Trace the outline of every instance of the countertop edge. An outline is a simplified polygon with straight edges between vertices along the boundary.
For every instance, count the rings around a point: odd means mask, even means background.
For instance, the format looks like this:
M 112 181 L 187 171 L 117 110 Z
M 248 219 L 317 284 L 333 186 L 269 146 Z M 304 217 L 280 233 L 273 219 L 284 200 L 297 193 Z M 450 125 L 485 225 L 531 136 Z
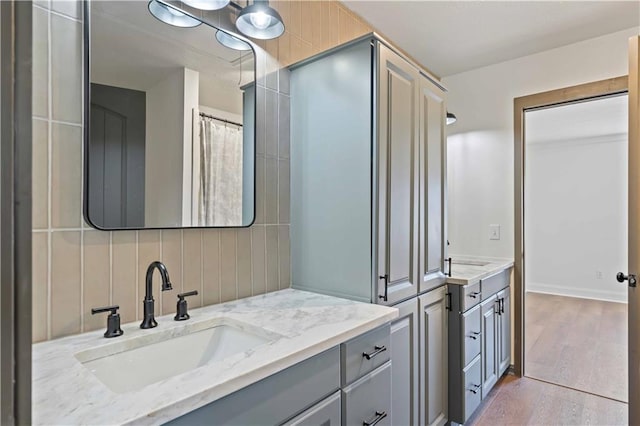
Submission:
M 455 277 L 455 268 L 453 271 L 454 275 L 450 277 L 446 277 L 446 283 L 453 285 L 465 285 L 474 283 L 507 269 L 513 268 L 515 263 L 512 259 L 494 259 L 489 264 L 484 266 L 466 265 L 467 267 L 478 268 L 478 272 L 472 276 L 468 277 Z M 456 264 L 454 262 L 454 269 Z

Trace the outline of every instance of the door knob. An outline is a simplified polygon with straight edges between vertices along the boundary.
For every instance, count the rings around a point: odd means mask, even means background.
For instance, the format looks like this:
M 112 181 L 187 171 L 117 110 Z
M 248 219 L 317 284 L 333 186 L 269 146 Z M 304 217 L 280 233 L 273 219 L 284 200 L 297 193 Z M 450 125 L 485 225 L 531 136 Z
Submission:
M 625 281 L 626 280 L 628 280 L 630 288 L 631 287 L 636 287 L 637 281 L 636 275 L 630 274 L 628 276 L 623 274 L 622 272 L 618 272 L 616 276 L 617 281 L 621 283 Z

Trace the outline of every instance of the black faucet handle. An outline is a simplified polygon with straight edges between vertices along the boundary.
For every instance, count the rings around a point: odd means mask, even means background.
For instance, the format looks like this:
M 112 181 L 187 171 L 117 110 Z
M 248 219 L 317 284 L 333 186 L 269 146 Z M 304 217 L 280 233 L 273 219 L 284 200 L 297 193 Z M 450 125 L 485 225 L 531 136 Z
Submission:
M 177 310 L 176 314 L 174 318 L 175 321 L 181 321 L 186 320 L 190 318 L 190 316 L 187 311 L 188 307 L 185 297 L 193 296 L 198 294 L 198 290 L 193 290 L 185 293 L 177 294 L 178 300 L 176 310 Z
M 188 292 L 177 294 L 177 296 L 179 299 L 183 299 L 186 297 L 197 295 L 198 295 L 198 291 L 197 290 L 193 290 Z
M 99 313 L 110 312 L 107 318 L 107 329 L 104 334 L 104 338 L 110 338 L 120 336 L 124 333 L 120 326 L 120 316 L 118 312 L 119 307 L 118 305 L 109 306 L 98 308 L 92 308 L 91 310 L 92 316 Z

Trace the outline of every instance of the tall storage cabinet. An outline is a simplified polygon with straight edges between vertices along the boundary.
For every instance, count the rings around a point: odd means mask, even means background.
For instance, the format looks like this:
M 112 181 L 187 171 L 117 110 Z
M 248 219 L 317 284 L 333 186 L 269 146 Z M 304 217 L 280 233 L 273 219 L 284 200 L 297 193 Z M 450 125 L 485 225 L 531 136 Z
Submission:
M 371 34 L 291 67 L 291 246 L 293 287 L 366 302 L 398 306 L 402 314 L 392 325 L 391 347 L 393 404 L 390 417 L 393 424 L 419 425 L 425 415 L 437 425 L 447 420 L 446 374 L 441 381 L 431 371 L 446 371 L 446 338 L 447 316 L 438 317 L 434 311 L 442 307 L 446 292 L 443 260 L 446 254 L 444 225 L 445 173 L 444 160 L 445 90 L 438 82 L 376 35 Z M 420 303 L 431 300 L 426 311 Z

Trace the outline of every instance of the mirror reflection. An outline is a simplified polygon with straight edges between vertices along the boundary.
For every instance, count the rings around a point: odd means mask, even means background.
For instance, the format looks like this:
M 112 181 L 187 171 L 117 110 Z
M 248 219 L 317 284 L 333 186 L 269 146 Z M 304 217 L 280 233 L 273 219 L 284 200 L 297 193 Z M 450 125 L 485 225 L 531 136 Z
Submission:
M 255 63 L 253 50 L 241 40 L 205 24 L 187 28 L 180 28 L 165 24 L 151 15 L 147 2 L 91 1 L 89 31 L 90 37 L 90 76 L 85 165 L 85 215 L 88 222 L 100 229 L 123 229 L 249 226 L 254 218 Z

